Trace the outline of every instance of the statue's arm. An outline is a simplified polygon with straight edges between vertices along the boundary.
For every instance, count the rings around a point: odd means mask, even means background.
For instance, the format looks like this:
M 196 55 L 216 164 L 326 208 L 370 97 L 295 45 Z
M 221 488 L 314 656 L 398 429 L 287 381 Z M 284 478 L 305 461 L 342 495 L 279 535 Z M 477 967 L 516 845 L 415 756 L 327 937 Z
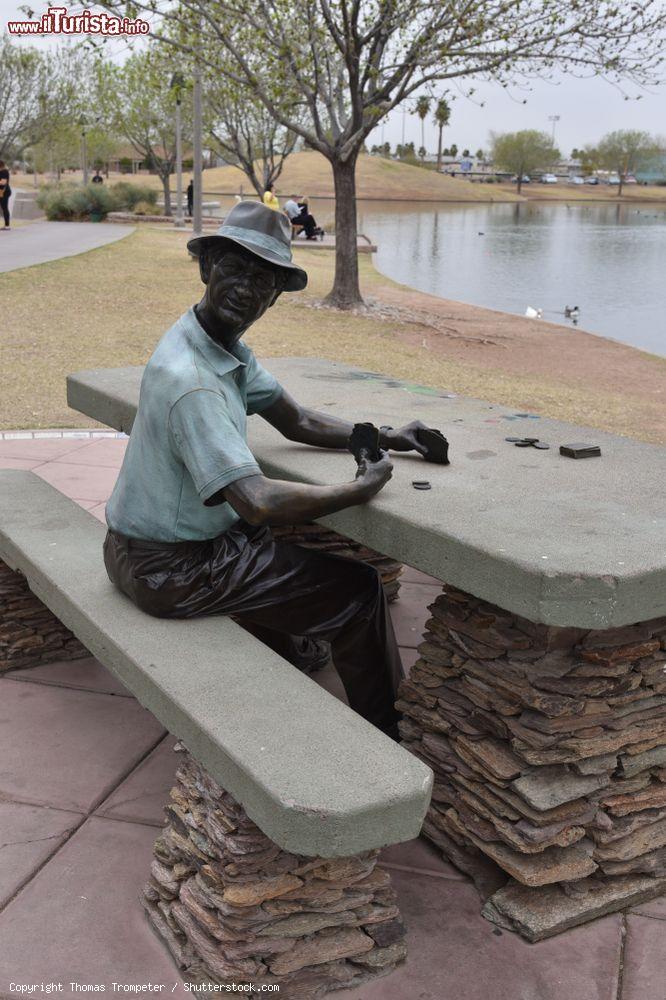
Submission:
M 281 396 L 269 407 L 260 412 L 260 416 L 265 419 L 289 440 L 318 447 L 338 449 L 345 449 L 353 429 L 353 423 L 334 416 L 301 406 L 287 391 L 283 390 Z M 391 441 L 392 432 L 382 431 L 379 444 L 385 451 L 394 446 Z
M 393 465 L 385 454 L 378 463 L 361 463 L 355 481 L 331 486 L 320 486 L 269 479 L 261 475 L 251 476 L 233 482 L 205 502 L 208 507 L 227 501 L 243 519 L 253 525 L 279 525 L 292 524 L 315 519 L 368 501 L 381 490 L 391 477 Z
M 260 415 L 270 423 L 288 440 L 319 447 L 345 449 L 353 429 L 353 423 L 325 413 L 303 407 L 284 389 L 279 398 L 270 406 L 261 411 Z M 382 429 L 380 435 L 380 447 L 385 450 L 406 451 L 413 450 L 424 455 L 426 449 L 417 440 L 417 429 L 427 426 L 417 420 L 396 429 Z

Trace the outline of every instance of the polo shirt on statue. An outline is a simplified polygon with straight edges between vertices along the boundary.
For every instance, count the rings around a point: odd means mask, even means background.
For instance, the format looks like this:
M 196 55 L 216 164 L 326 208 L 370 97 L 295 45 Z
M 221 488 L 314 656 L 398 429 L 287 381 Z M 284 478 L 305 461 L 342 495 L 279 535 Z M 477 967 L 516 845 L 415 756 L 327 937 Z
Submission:
M 216 344 L 203 329 L 191 307 L 162 338 L 146 367 L 141 383 L 139 405 L 119 477 L 105 511 L 109 529 L 132 538 L 165 541 L 198 540 L 214 538 L 231 527 L 241 518 L 227 502 L 209 508 L 203 503 L 232 482 L 262 472 L 247 444 L 247 415 L 258 413 L 275 402 L 283 390 L 275 378 L 258 363 L 252 351 L 240 341 L 229 351 Z

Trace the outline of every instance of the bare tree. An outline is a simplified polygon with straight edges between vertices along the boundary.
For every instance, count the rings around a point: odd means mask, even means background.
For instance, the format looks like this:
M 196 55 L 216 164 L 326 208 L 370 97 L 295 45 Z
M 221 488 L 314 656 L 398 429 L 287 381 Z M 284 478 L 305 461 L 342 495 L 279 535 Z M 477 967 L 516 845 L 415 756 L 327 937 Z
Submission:
M 0 38 L 0 157 L 19 156 L 26 147 L 44 139 L 54 118 L 62 119 L 74 116 L 80 94 L 85 56 L 77 49 L 65 46 L 54 52 L 44 54 L 34 49 L 15 44 L 5 35 Z
M 268 186 L 276 183 L 281 174 L 287 157 L 293 152 L 300 137 L 291 129 L 282 125 L 250 91 L 229 85 L 227 81 L 218 77 L 211 77 L 205 84 L 205 100 L 207 123 L 210 134 L 224 157 L 242 170 L 260 197 Z
M 336 271 L 329 302 L 344 309 L 361 303 L 358 275 L 355 176 L 357 158 L 368 135 L 391 110 L 435 82 L 475 76 L 505 83 L 551 73 L 558 66 L 585 75 L 601 74 L 612 80 L 626 78 L 640 83 L 653 82 L 661 64 L 666 11 L 661 0 L 644 0 L 640 3 L 609 4 L 606 0 L 469 0 L 463 5 L 447 0 L 279 0 L 112 0 L 104 0 L 102 5 L 115 11 L 145 11 L 154 17 L 154 34 L 170 44 L 197 55 L 223 77 L 252 91 L 282 125 L 293 130 L 331 162 L 335 185 Z M 295 121 L 290 110 L 296 95 L 308 108 L 308 122 Z
M 98 68 L 98 91 L 99 109 L 107 128 L 127 139 L 136 151 L 159 177 L 162 183 L 165 215 L 171 216 L 170 177 L 174 171 L 176 156 L 175 115 L 176 91 L 171 85 L 172 71 L 168 52 L 156 46 L 130 56 L 122 66 L 109 62 L 100 62 Z M 184 135 L 190 133 L 190 115 L 184 114 Z

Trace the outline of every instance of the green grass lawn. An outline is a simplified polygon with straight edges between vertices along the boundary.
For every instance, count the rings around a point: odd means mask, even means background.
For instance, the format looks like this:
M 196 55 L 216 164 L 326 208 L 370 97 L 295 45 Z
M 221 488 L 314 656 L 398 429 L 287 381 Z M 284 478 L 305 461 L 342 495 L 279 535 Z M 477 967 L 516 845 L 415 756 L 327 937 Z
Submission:
M 369 254 L 359 256 L 364 295 L 379 299 L 390 297 L 400 306 L 400 316 L 352 315 L 333 310 L 307 307 L 325 296 L 332 283 L 334 260 L 332 252 L 295 250 L 297 259 L 309 272 L 310 282 L 306 292 L 283 296 L 245 338 L 260 356 L 319 356 L 456 392 L 652 440 L 664 440 L 666 435 L 654 413 L 655 400 L 648 394 L 649 383 L 663 384 L 665 363 L 660 359 L 585 334 L 561 331 L 556 340 L 564 335 L 581 337 L 582 351 L 590 354 L 590 376 L 586 379 L 580 364 L 573 376 L 548 364 L 527 371 L 520 342 L 511 343 L 512 331 L 527 329 L 528 321 L 471 307 L 472 315 L 455 318 L 455 322 L 484 326 L 507 342 L 499 349 L 469 348 L 465 341 L 438 339 L 426 322 L 429 310 L 439 306 L 450 312 L 456 305 L 405 289 L 376 272 Z M 3 373 L 3 392 L 0 401 L 0 429 L 91 426 L 94 422 L 66 407 L 65 376 L 75 370 L 143 364 L 159 339 L 185 309 L 200 298 L 202 289 L 197 266 L 185 252 L 186 234 L 144 225 L 121 241 L 82 255 L 0 275 L 0 298 L 3 304 L 3 334 L 0 344 L 0 368 Z M 618 368 L 604 384 L 594 376 L 603 350 Z M 626 388 L 629 363 L 635 367 L 637 388 Z M 426 336 L 437 341 L 434 349 L 426 348 Z M 538 327 L 539 345 L 549 333 Z

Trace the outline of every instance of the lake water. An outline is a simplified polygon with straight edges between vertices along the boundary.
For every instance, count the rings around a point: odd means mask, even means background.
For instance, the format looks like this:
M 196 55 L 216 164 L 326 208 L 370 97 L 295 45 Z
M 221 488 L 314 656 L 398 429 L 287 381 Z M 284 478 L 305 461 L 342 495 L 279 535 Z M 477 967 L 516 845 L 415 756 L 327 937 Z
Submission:
M 416 203 L 399 204 L 359 202 L 359 229 L 379 245 L 375 261 L 380 271 L 397 281 L 439 296 L 523 315 L 527 306 L 544 309 L 544 319 L 565 324 L 564 306 L 579 306 L 579 327 L 666 356 L 666 206 L 614 204 L 539 204 L 533 203 L 462 206 Z

